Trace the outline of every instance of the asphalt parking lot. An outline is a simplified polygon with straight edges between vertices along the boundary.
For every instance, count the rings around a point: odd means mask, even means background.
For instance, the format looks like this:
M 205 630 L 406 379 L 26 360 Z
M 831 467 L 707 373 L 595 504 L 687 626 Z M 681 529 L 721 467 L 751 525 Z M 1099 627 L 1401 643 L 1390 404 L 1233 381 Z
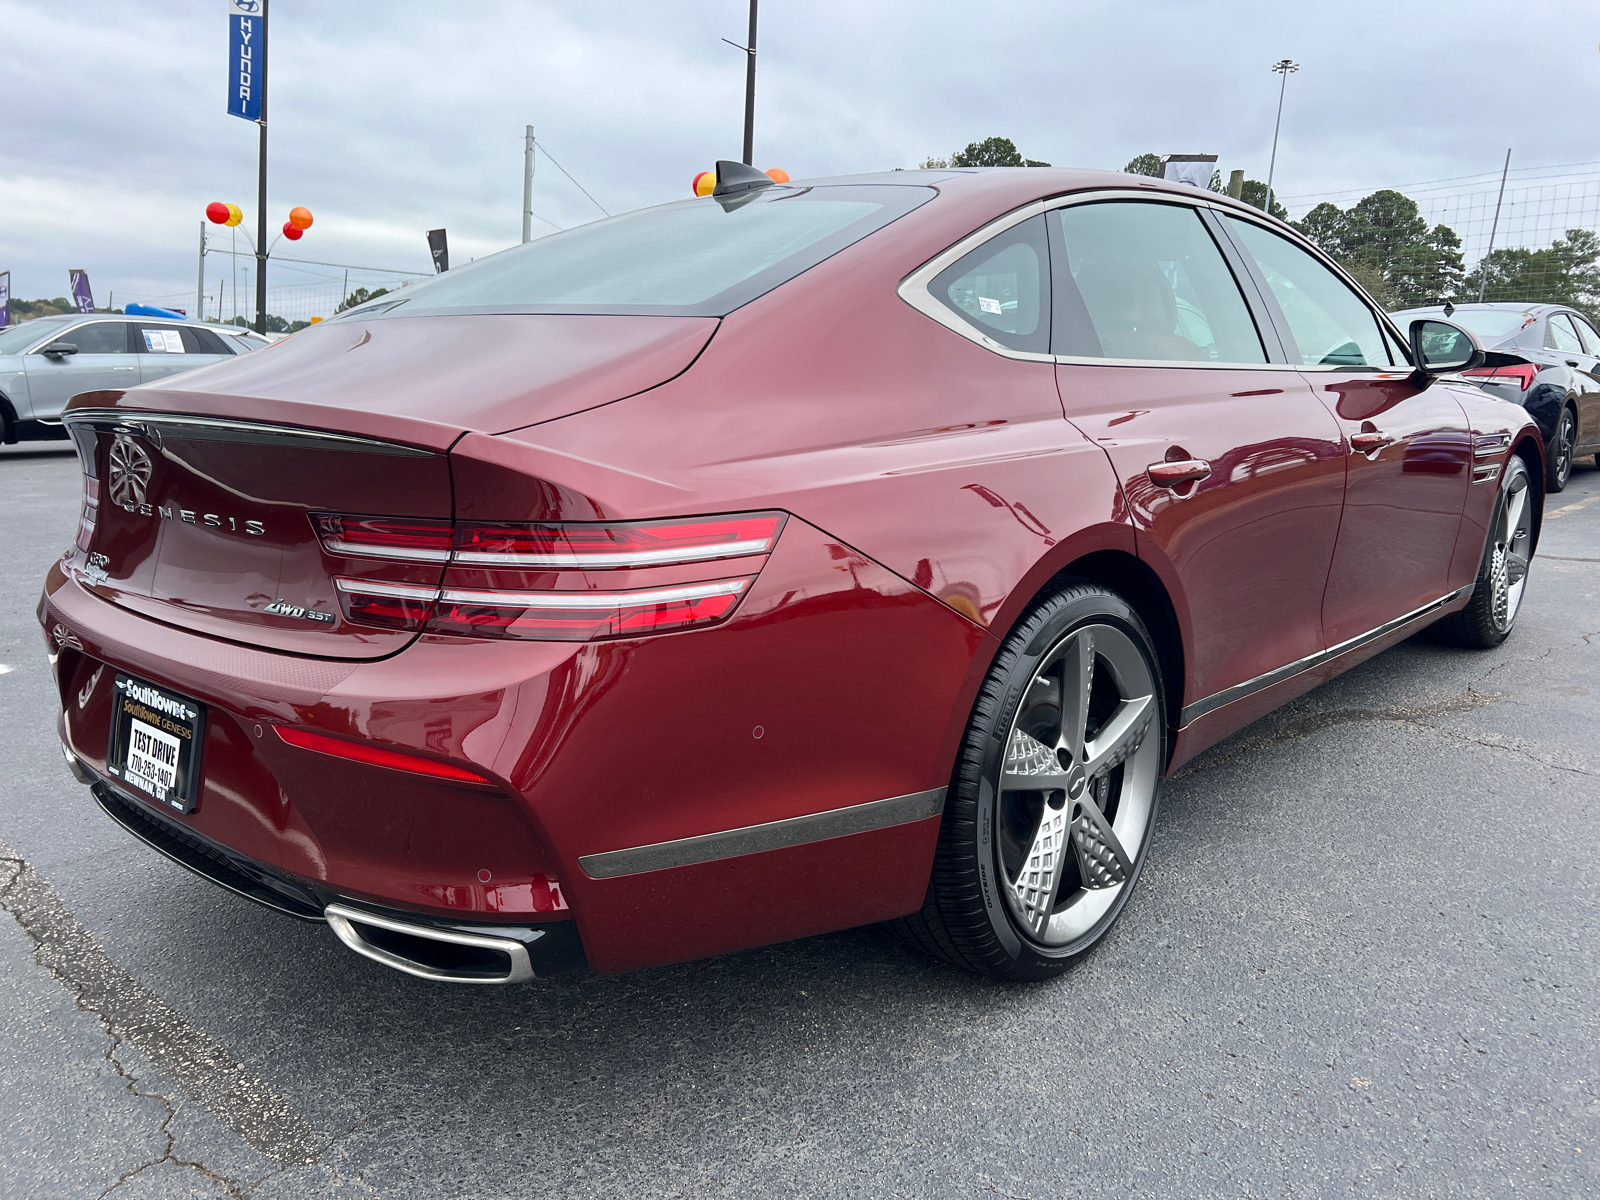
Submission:
M 320 1197 L 845 1196 L 1159 1197 L 1588 1195 L 1600 1191 L 1600 705 L 1600 474 L 1588 459 L 1552 501 L 1517 633 L 1496 652 L 1464 653 L 1412 639 L 1216 747 L 1169 783 L 1142 887 L 1108 941 L 1060 982 L 1006 987 L 963 976 L 869 928 L 626 977 L 563 976 L 504 991 L 425 984 L 348 953 L 326 929 L 281 918 L 190 876 L 118 830 L 67 773 L 55 738 L 53 689 L 33 611 L 43 573 L 74 532 L 80 480 L 72 454 L 28 445 L 0 450 L 5 549 L 0 587 L 0 713 L 8 762 L 0 780 L 0 1063 L 0 1196 Z

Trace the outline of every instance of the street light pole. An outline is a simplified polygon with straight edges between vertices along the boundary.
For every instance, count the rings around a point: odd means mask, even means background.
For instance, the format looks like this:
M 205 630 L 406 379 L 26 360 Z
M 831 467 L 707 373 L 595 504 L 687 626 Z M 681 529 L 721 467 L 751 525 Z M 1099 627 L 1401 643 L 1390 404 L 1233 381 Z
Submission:
M 1275 172 L 1275 162 L 1288 74 L 1298 71 L 1299 65 L 1286 58 L 1271 66 L 1272 71 L 1281 74 L 1280 97 L 1275 128 L 1266 194 L 1262 209 L 1270 215 L 1273 198 L 1273 184 Z
M 262 0 L 261 14 L 260 85 L 261 103 L 259 121 L 260 136 L 258 172 L 258 235 L 256 241 L 257 274 L 256 283 L 256 315 L 255 328 L 258 333 L 266 333 L 267 186 L 267 58 L 268 36 L 268 0 Z
M 531 219 L 532 189 L 535 166 L 535 146 L 534 127 L 530 124 L 525 127 L 525 153 L 523 198 L 521 224 L 521 241 L 526 244 L 531 238 Z

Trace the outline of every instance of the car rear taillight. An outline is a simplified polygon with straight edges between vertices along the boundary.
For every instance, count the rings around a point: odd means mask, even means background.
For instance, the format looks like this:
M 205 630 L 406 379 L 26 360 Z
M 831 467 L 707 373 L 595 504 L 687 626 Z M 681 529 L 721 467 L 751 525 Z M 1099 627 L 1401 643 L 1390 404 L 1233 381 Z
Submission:
M 1528 390 L 1532 385 L 1540 369 L 1537 365 L 1525 363 L 1505 366 L 1478 368 L 1461 372 L 1463 376 L 1478 379 L 1483 379 L 1493 382 L 1506 382 L 1513 383 L 1522 391 Z
M 84 494 L 76 545 L 79 551 L 88 552 L 97 521 L 100 490 L 100 480 L 86 474 L 83 478 Z
M 462 527 L 452 562 L 466 566 L 593 570 L 646 567 L 690 563 L 769 553 L 783 522 L 782 514 L 760 513 L 747 515 L 661 522 L 469 525 Z
M 602 592 L 576 591 L 513 592 L 509 591 L 444 588 L 428 631 L 469 636 L 574 641 L 643 635 L 720 621 L 728 616 L 753 579 L 735 578 L 708 583 L 664 588 Z
M 336 576 L 334 582 L 345 617 L 353 623 L 403 630 L 419 631 L 425 627 L 439 594 L 438 587 Z
M 334 579 L 346 620 L 356 624 L 469 637 L 572 641 L 641 636 L 715 624 L 730 617 L 776 543 L 787 516 L 778 512 L 631 522 L 508 523 L 451 523 L 316 513 L 322 545 L 331 555 L 449 564 L 439 587 L 343 574 Z M 627 586 L 609 586 L 589 572 L 628 571 Z M 713 578 L 684 580 L 684 568 L 701 564 Z
M 374 557 L 403 561 L 445 563 L 449 561 L 454 535 L 453 522 L 318 513 L 313 515 L 324 548 L 335 555 Z

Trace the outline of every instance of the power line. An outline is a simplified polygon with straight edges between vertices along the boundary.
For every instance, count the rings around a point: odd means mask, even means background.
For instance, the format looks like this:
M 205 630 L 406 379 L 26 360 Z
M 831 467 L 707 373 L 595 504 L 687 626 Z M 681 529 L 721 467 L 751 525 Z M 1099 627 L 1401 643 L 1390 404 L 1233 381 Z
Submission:
M 611 214 L 557 161 L 551 155 L 543 143 L 536 143 L 536 148 L 543 153 L 548 160 L 554 165 L 588 198 L 601 210 L 603 214 L 609 217 Z

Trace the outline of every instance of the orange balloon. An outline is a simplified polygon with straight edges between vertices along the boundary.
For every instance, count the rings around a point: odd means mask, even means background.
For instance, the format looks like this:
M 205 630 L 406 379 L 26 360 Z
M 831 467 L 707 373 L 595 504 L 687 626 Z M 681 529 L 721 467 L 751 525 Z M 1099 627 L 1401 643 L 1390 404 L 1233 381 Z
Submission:
M 298 206 L 291 209 L 289 215 L 289 223 L 298 229 L 303 231 L 312 225 L 313 219 L 311 212 L 306 207 Z
M 709 196 L 715 188 L 716 180 L 715 171 L 702 171 L 695 176 L 692 183 L 692 191 L 697 196 Z
M 237 226 L 242 223 L 243 215 L 242 210 L 236 205 L 230 203 L 226 205 L 228 212 L 228 218 L 222 223 L 226 226 L 231 227 Z
M 782 184 L 790 182 L 790 177 L 788 173 L 781 168 L 770 168 L 765 173 L 776 183 Z

